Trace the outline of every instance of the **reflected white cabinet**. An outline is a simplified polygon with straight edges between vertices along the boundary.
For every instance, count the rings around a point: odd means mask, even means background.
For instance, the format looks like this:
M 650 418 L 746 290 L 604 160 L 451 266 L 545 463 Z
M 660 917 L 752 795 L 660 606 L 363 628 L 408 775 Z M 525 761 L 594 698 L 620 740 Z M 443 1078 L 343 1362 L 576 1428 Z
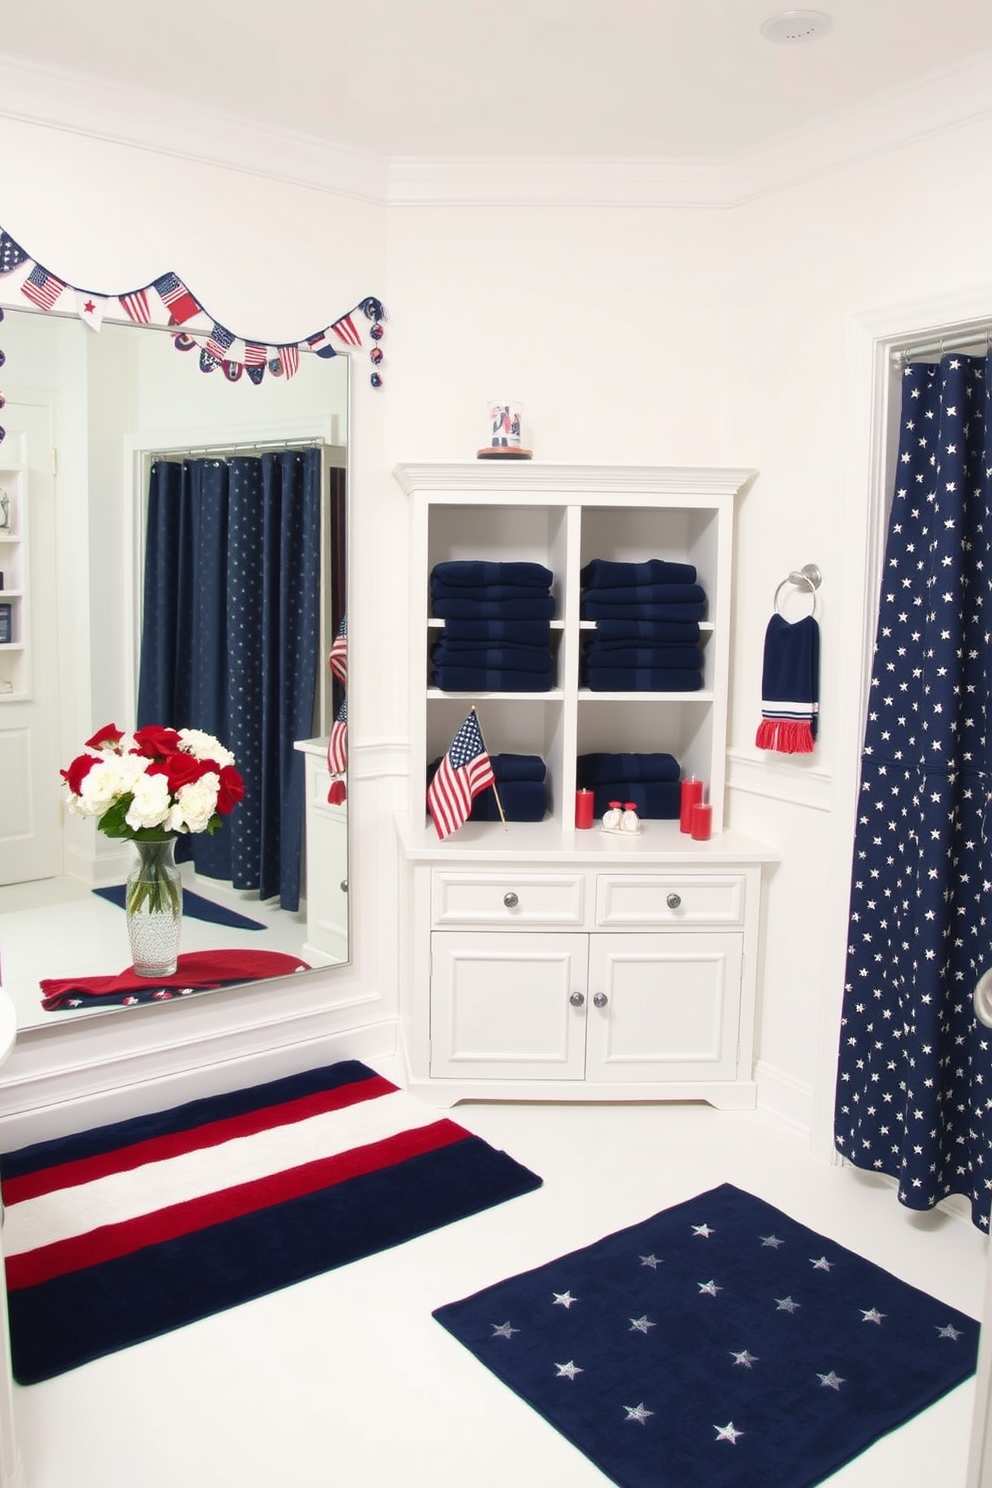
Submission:
M 328 800 L 327 739 L 296 742 L 295 747 L 305 755 L 305 893 L 307 932 L 301 956 L 313 966 L 348 961 L 348 876 L 349 868 L 347 803 L 331 804 Z

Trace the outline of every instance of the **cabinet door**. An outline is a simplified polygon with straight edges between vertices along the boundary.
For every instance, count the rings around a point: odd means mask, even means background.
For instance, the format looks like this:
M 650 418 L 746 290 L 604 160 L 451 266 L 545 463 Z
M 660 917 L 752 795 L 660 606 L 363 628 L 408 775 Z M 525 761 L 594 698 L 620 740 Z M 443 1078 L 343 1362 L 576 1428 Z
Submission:
M 582 1079 L 584 1071 L 588 937 L 582 934 L 503 934 L 435 933 L 432 938 L 430 1075 L 435 1078 Z
M 743 938 L 738 934 L 686 934 L 595 935 L 591 936 L 586 1077 L 590 1080 L 666 1082 L 735 1079 L 737 1074 Z

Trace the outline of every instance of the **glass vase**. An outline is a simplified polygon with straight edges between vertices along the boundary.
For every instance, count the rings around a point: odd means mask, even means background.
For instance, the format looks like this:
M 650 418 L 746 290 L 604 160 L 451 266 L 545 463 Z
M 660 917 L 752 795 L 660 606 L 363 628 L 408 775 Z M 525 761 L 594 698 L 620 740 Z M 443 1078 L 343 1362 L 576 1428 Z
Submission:
M 126 880 L 125 906 L 133 969 L 139 975 L 153 978 L 173 975 L 176 970 L 182 922 L 182 889 L 180 873 L 175 861 L 175 838 L 170 836 L 161 840 L 135 840 L 136 860 Z

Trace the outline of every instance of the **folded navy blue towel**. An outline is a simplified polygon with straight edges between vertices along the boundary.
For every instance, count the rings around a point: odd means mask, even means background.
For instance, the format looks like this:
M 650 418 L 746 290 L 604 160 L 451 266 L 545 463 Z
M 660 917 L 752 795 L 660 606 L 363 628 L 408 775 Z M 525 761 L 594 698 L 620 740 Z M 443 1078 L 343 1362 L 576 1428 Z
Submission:
M 624 643 L 591 643 L 582 655 L 586 669 L 593 670 L 609 667 L 660 668 L 701 668 L 701 655 L 699 646 L 680 646 L 665 645 L 634 647 Z
M 639 691 L 676 692 L 688 692 L 702 689 L 702 675 L 700 671 L 686 668 L 617 668 L 591 669 L 587 675 L 587 686 L 593 691 L 635 692 Z
M 632 802 L 642 819 L 678 819 L 680 812 L 680 786 L 678 782 L 653 783 L 621 781 L 594 786 L 594 815 L 602 818 L 612 801 Z
M 547 790 L 544 782 L 530 781 L 498 782 L 499 797 L 503 807 L 503 815 L 507 821 L 542 821 L 547 809 Z M 469 820 L 497 821 L 501 819 L 494 791 L 488 788 L 473 799 Z
M 696 583 L 697 571 L 694 565 L 682 562 L 654 559 L 638 562 L 629 562 L 594 559 L 580 571 L 580 578 L 583 588 L 598 589 L 622 586 L 664 583 Z
M 516 692 L 538 692 L 551 690 L 552 680 L 549 674 L 517 670 L 473 668 L 446 665 L 434 670 L 434 685 L 446 692 L 470 692 L 493 691 Z
M 693 643 L 700 641 L 701 633 L 698 621 L 688 620 L 651 620 L 631 618 L 598 618 L 596 624 L 595 637 L 597 641 L 657 642 L 664 643 Z
M 444 642 L 493 642 L 518 645 L 548 646 L 550 642 L 550 620 L 477 620 L 448 618 L 445 623 L 443 637 Z
M 495 778 L 500 782 L 544 782 L 546 775 L 546 763 L 540 756 L 509 753 L 491 755 L 491 762 Z
M 470 599 L 468 591 L 463 598 L 453 597 L 436 598 L 433 603 L 433 615 L 438 618 L 455 618 L 485 620 L 550 620 L 555 614 L 555 600 L 553 595 L 546 595 L 531 591 L 532 597 L 518 597 L 499 600 Z M 524 595 L 529 592 L 521 588 L 517 594 Z
M 465 647 L 441 641 L 431 648 L 431 657 L 436 668 L 448 665 L 496 670 L 520 670 L 547 674 L 551 672 L 554 662 L 548 647 L 493 646 L 488 648 L 471 642 Z
M 621 782 L 615 789 L 622 790 L 631 782 L 653 783 L 671 783 L 680 781 L 681 768 L 678 760 L 672 754 L 663 752 L 633 753 L 590 752 L 577 757 L 577 783 L 580 788 L 593 788 L 600 784 Z
M 581 597 L 581 619 L 596 620 L 598 625 L 603 619 L 642 620 L 658 622 L 699 621 L 706 617 L 706 601 L 695 602 L 658 604 L 654 603 L 633 603 L 625 604 L 603 600 L 594 594 Z
M 586 601 L 602 604 L 663 605 L 682 603 L 699 603 L 705 601 L 706 596 L 703 587 L 695 583 L 661 583 L 604 588 L 586 591 L 583 597 Z
M 452 599 L 473 600 L 484 602 L 538 597 L 548 592 L 532 586 L 505 584 L 490 584 L 474 586 L 451 585 L 432 578 L 430 589 L 433 599 Z
M 448 585 L 475 588 L 484 585 L 507 585 L 531 587 L 547 590 L 552 584 L 554 576 L 552 571 L 537 562 L 517 561 L 452 560 L 435 564 L 430 576 Z

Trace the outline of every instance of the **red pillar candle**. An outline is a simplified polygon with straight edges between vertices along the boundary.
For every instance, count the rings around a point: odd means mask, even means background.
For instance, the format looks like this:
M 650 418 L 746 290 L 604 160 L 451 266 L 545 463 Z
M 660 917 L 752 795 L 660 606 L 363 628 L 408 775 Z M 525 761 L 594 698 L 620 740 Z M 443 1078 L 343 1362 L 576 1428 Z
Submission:
M 694 840 L 705 841 L 710 839 L 712 828 L 712 806 L 707 803 L 698 802 L 692 806 L 691 821 L 691 835 Z
M 579 829 L 592 829 L 594 816 L 594 792 L 589 789 L 580 789 L 576 791 L 575 814 L 575 826 Z
M 703 782 L 695 777 L 681 780 L 680 795 L 680 831 L 687 834 L 691 832 L 693 807 L 702 801 L 703 791 Z

